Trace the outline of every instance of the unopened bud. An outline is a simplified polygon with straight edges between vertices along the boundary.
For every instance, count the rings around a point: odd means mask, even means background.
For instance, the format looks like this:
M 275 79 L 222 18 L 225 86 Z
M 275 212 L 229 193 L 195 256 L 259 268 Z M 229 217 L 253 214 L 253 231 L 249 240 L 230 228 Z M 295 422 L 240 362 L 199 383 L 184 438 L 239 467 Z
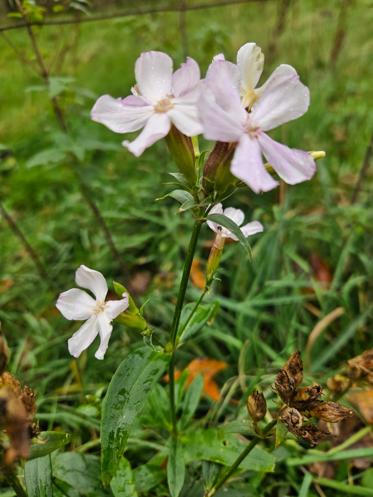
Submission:
M 324 151 L 309 151 L 310 155 L 316 160 L 324 158 L 326 156 L 326 152 Z
M 326 422 L 335 423 L 339 422 L 353 414 L 353 411 L 337 403 L 333 402 L 324 402 L 320 401 L 313 406 L 309 409 L 309 414 L 317 418 Z
M 127 290 L 124 286 L 117 282 L 113 282 L 114 289 L 118 296 L 123 297 L 125 293 L 128 297 L 129 305 L 127 309 L 116 318 L 119 322 L 132 329 L 139 331 L 145 335 L 150 335 L 151 331 L 146 320 L 142 315 L 135 302 Z
M 267 411 L 267 407 L 265 398 L 263 394 L 255 390 L 247 399 L 247 406 L 248 412 L 250 416 L 254 422 L 258 422 L 264 418 Z
M 193 145 L 191 138 L 181 133 L 176 127 L 172 126 L 166 138 L 167 145 L 172 156 L 181 173 L 183 174 L 190 184 L 194 185 L 196 181 L 195 155 Z
M 216 271 L 219 265 L 225 242 L 225 239 L 219 231 L 214 240 L 213 245 L 210 251 L 209 257 L 207 262 L 206 275 L 206 285 L 208 286 L 211 282 Z

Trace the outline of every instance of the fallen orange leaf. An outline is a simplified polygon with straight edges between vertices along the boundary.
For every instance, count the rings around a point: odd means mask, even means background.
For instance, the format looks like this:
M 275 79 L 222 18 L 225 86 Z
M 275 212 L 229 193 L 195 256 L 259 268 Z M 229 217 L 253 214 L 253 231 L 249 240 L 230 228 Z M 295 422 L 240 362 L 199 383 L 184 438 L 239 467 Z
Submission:
M 200 259 L 196 258 L 194 258 L 192 263 L 191 272 L 191 278 L 193 285 L 200 289 L 204 289 L 206 284 L 205 275 L 203 271 L 201 269 L 201 263 Z
M 348 398 L 351 403 L 358 408 L 362 415 L 364 417 L 368 424 L 373 424 L 373 388 L 368 390 L 364 390 L 353 392 L 350 394 Z

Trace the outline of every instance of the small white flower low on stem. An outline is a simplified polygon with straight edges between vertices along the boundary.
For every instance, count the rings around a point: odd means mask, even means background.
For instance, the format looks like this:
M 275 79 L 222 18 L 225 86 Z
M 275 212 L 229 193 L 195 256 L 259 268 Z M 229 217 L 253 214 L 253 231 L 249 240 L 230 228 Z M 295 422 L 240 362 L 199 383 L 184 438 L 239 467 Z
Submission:
M 74 288 L 60 294 L 56 304 L 57 308 L 66 319 L 71 320 L 86 321 L 68 341 L 68 346 L 70 354 L 76 358 L 91 345 L 95 338 L 99 335 L 100 339 L 100 344 L 98 349 L 95 354 L 96 358 L 102 360 L 106 352 L 113 328 L 111 322 L 118 316 L 128 308 L 129 302 L 127 294 L 123 294 L 123 299 L 115 301 L 105 301 L 108 290 L 108 286 L 104 277 L 100 272 L 91 269 L 83 265 L 76 270 L 75 280 L 78 285 L 92 292 L 96 299 L 91 297 L 88 293 L 80 289 Z
M 241 226 L 244 221 L 244 214 L 242 210 L 231 207 L 223 209 L 222 203 L 217 203 L 209 212 L 209 214 L 222 214 L 227 217 L 237 225 L 240 229 L 242 233 L 246 238 L 255 234 L 263 231 L 263 227 L 261 223 L 257 221 L 253 221 Z M 231 231 L 215 222 L 208 220 L 207 223 L 210 228 L 216 233 L 221 235 L 222 238 L 228 238 L 238 242 L 238 238 Z

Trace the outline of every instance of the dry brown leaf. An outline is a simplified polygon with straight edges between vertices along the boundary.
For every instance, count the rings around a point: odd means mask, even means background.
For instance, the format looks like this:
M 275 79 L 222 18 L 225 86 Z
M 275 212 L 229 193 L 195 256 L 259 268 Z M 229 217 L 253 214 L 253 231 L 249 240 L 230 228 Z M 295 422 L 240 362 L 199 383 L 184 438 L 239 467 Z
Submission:
M 373 424 L 373 389 L 369 389 L 367 390 L 363 390 L 349 393 L 348 400 L 355 406 L 356 406 L 368 424 Z

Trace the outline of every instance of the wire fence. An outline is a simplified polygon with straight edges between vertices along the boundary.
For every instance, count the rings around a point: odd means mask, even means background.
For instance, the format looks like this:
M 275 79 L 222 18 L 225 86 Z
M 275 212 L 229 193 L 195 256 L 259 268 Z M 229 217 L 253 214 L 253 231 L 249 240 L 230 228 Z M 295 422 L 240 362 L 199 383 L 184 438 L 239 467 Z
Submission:
M 63 25 L 101 21 L 110 19 L 161 13 L 175 13 L 184 14 L 189 11 L 205 10 L 206 9 L 254 3 L 265 3 L 272 0 L 218 0 L 214 2 L 205 2 L 189 4 L 185 1 L 173 2 L 173 4 L 147 7 L 130 7 L 122 10 L 118 10 L 110 12 L 87 15 L 76 15 L 68 17 L 47 17 L 41 21 L 21 21 L 8 24 L 0 25 L 0 32 L 24 28 L 28 26 L 50 26 Z

